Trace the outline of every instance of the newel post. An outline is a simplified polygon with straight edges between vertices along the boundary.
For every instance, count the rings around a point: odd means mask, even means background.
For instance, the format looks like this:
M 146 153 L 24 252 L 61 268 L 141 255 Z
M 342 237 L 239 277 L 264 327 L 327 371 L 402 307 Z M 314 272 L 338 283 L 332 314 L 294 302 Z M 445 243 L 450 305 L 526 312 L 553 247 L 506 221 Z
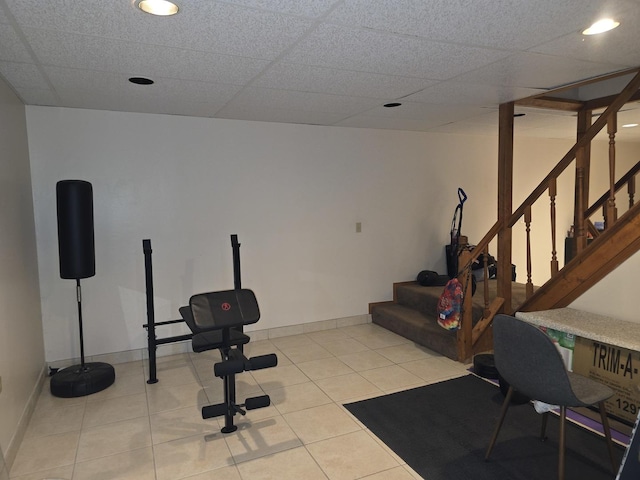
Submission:
M 498 222 L 502 222 L 502 227 L 498 233 L 497 250 L 497 295 L 505 300 L 499 312 L 503 313 L 511 313 L 512 298 L 511 289 L 512 275 L 511 271 L 512 257 L 512 234 L 511 229 L 508 225 L 508 220 L 512 214 L 513 166 L 514 109 L 514 101 L 500 105 L 499 110 L 498 185 Z
M 574 236 L 573 240 L 572 251 L 576 254 L 582 251 L 587 246 L 587 237 L 585 213 L 589 206 L 589 191 L 591 143 L 587 142 L 586 144 L 576 150 L 576 158 L 575 189 L 574 217 Z M 583 110 L 578 112 L 577 117 L 577 140 L 584 136 L 591 125 L 592 121 L 592 110 Z
M 457 345 L 458 361 L 465 362 L 471 359 L 473 352 L 472 332 L 473 328 L 473 311 L 471 270 L 470 265 L 471 253 L 466 247 L 460 251 L 459 258 L 459 265 L 461 266 L 458 278 L 462 284 L 463 290 L 461 325 L 457 333 Z

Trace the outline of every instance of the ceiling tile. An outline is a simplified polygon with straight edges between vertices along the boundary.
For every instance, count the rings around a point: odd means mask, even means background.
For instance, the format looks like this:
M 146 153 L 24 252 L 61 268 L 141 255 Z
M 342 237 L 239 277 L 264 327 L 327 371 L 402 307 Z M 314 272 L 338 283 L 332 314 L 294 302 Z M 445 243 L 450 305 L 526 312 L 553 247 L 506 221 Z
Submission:
M 145 99 L 171 99 L 175 101 L 198 102 L 204 102 L 218 105 L 218 109 L 229 101 L 240 90 L 238 86 L 205 82 L 190 81 L 162 78 L 155 78 L 155 84 L 146 86 L 133 84 L 124 77 L 117 74 L 85 70 L 70 69 L 55 67 L 44 67 L 47 75 L 56 90 L 61 93 L 66 91 L 83 92 L 88 94 L 95 93 L 103 97 L 111 96 L 115 99 L 119 97 L 139 97 Z M 86 108 L 96 108 L 89 104 Z
M 444 125 L 432 128 L 428 131 L 436 133 L 461 134 L 469 135 L 498 136 L 498 122 L 496 118 L 493 124 L 481 123 L 475 123 L 463 121 Z
M 620 26 L 605 34 L 586 36 L 577 31 L 544 43 L 531 50 L 536 52 L 602 63 L 610 63 L 622 66 L 633 67 L 640 65 L 640 13 L 640 4 L 637 8 L 626 12 L 622 18 Z
M 286 89 L 301 91 L 325 93 L 339 95 L 349 95 L 385 99 L 395 99 L 420 90 L 436 82 L 423 79 L 390 75 L 384 75 L 337 69 L 279 63 L 270 68 L 251 85 L 258 87 Z
M 19 85 L 23 88 L 30 89 L 48 89 L 49 85 L 36 65 L 32 64 L 11 62 L 0 62 L 0 70 L 7 81 L 12 84 Z
M 252 108 L 263 109 L 277 109 L 332 113 L 344 116 L 356 114 L 380 104 L 380 100 L 376 99 L 360 97 L 353 97 L 310 92 L 300 92 L 271 89 L 248 87 L 232 100 L 228 107 L 244 110 Z
M 181 115 L 199 117 L 212 117 L 220 105 L 201 102 L 187 102 L 168 97 L 156 96 L 145 96 L 145 97 L 126 95 L 117 96 L 96 94 L 79 91 L 66 90 L 59 93 L 61 100 L 66 107 L 75 108 L 145 113 Z
M 428 87 L 421 91 L 408 96 L 404 100 L 415 102 L 421 102 L 442 105 L 450 104 L 454 105 L 496 105 L 546 92 L 546 90 L 515 87 L 503 87 L 495 85 L 491 85 L 464 83 L 460 83 L 452 81 L 447 81 Z
M 401 118 L 388 118 L 377 116 L 359 115 L 337 122 L 334 126 L 363 128 L 384 129 L 396 130 L 419 131 L 424 131 L 433 126 L 431 122 L 420 120 Z
M 29 105 L 52 106 L 60 106 L 60 100 L 56 93 L 49 89 L 39 89 L 19 88 L 17 91 L 18 95 L 22 98 L 25 103 Z
M 340 3 L 335 0 L 228 0 L 229 3 L 275 12 L 300 16 L 311 18 L 316 18 L 325 14 L 329 11 L 333 4 Z
M 345 28 L 332 25 L 322 24 L 282 58 L 285 62 L 374 73 L 441 80 L 487 65 L 508 55 L 505 51 L 493 50 L 427 41 L 419 38 L 386 34 L 367 30 Z
M 153 76 L 160 75 L 167 77 L 206 81 L 214 81 L 220 83 L 245 84 L 268 64 L 264 60 L 252 60 L 240 57 L 199 52 L 82 35 L 59 32 L 49 32 L 38 29 L 26 29 L 25 34 L 29 40 L 38 59 L 45 65 L 56 65 L 72 68 L 114 72 L 133 75 Z
M 639 65 L 640 0 L 245 0 L 180 0 L 180 13 L 171 18 L 148 15 L 135 8 L 134 0 L 0 0 L 0 76 L 28 104 L 297 123 L 446 132 L 471 132 L 494 131 L 499 103 L 520 99 L 552 88 Z M 521 132 L 557 129 L 566 121 L 548 117 L 572 117 L 572 113 L 531 109 L 519 124 Z M 577 32 L 604 12 L 624 19 L 622 25 L 608 35 L 583 39 Z M 149 89 L 128 83 L 130 76 L 149 76 L 157 82 Z M 600 96 L 602 90 L 589 86 L 562 95 L 575 94 L 576 98 Z M 382 104 L 398 100 L 404 104 L 400 109 L 384 109 Z M 569 127 L 563 135 L 573 139 L 575 128 Z M 536 122 L 534 116 L 545 115 L 546 123 Z M 622 89 L 620 82 L 607 93 Z M 640 128 L 634 136 L 640 141 Z
M 241 120 L 287 123 L 318 125 L 332 125 L 346 117 L 342 114 L 326 112 L 315 112 L 298 110 L 264 107 L 247 109 L 231 106 L 227 106 L 215 113 L 215 118 Z
M 0 30 L 0 60 L 8 61 L 30 63 L 34 61 L 29 51 L 25 46 L 20 38 L 11 25 L 3 24 Z
M 434 125 L 441 125 L 457 120 L 469 118 L 478 115 L 482 115 L 486 113 L 486 109 L 477 106 L 457 105 L 434 105 L 422 103 L 403 102 L 401 106 L 393 108 L 388 108 L 381 106 L 375 108 L 367 111 L 365 115 L 374 116 L 380 116 L 388 118 L 424 119 Z
M 419 0 L 347 0 L 329 15 L 327 20 L 334 23 L 401 34 L 418 36 L 435 40 L 471 45 L 511 49 L 527 49 L 564 34 L 585 28 L 603 14 L 619 14 L 629 8 L 637 8 L 639 4 L 626 0 L 503 0 L 481 1 L 455 0 L 431 0 L 427 2 Z
M 0 1 L 0 24 L 10 24 L 11 22 L 10 18 L 9 18 L 5 12 L 5 8 L 6 8 L 3 1 L 1 0 Z
M 193 0 L 185 2 L 178 15 L 171 17 L 159 17 L 146 14 L 133 7 L 133 2 L 93 0 L 71 2 L 66 0 L 5 0 L 21 27 L 68 32 L 140 43 L 171 46 L 180 48 L 265 59 L 274 59 L 305 33 L 312 24 L 310 20 L 209 0 Z
M 460 82 L 542 89 L 549 89 L 572 83 L 579 79 L 586 79 L 621 69 L 622 66 L 589 62 L 581 60 L 524 52 L 499 60 L 493 64 L 459 76 L 455 80 Z

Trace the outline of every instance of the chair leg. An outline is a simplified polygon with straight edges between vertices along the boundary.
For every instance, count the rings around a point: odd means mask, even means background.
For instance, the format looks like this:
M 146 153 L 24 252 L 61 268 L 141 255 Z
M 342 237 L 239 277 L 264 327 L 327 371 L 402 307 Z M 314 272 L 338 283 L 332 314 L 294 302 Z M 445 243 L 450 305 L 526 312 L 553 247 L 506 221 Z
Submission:
M 558 477 L 559 480 L 564 480 L 565 464 L 565 435 L 566 413 L 566 406 L 560 406 L 560 422 L 559 445 Z
M 607 444 L 607 446 L 611 462 L 613 473 L 616 474 L 618 469 L 618 465 L 616 461 L 614 453 L 612 440 L 610 427 L 608 421 L 607 414 L 605 406 L 604 401 L 598 403 L 600 412 L 602 424 Z
M 546 439 L 546 429 L 549 413 L 548 411 L 542 414 L 541 429 L 540 437 L 541 441 L 545 441 Z
M 513 394 L 513 387 L 509 386 L 505 399 L 502 406 L 500 417 L 497 424 L 492 437 L 485 456 L 485 460 L 488 460 L 496 441 L 500 430 L 511 402 L 511 398 Z

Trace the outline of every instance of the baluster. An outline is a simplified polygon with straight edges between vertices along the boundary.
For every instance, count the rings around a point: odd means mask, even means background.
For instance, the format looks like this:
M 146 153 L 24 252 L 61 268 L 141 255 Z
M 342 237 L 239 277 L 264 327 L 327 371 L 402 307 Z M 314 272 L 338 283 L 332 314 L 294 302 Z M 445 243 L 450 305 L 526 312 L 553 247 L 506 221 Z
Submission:
M 473 305 L 471 292 L 472 290 L 471 277 L 472 273 L 470 268 L 462 268 L 462 272 L 458 277 L 462 283 L 464 292 L 469 292 L 469 294 L 464 295 L 461 316 L 462 325 L 457 333 L 457 353 L 459 359 L 470 359 L 472 355 L 472 332 L 473 328 L 472 315 L 472 309 Z M 471 254 L 467 248 L 463 248 L 459 255 L 459 265 L 465 266 L 470 263 Z
M 483 269 L 484 283 L 483 287 L 484 301 L 484 313 L 483 317 L 487 318 L 490 314 L 489 305 L 489 283 L 488 278 L 489 280 L 488 269 L 488 261 L 489 253 L 488 246 L 486 246 L 483 252 Z
M 629 204 L 629 208 L 633 207 L 634 203 L 635 189 L 635 176 L 634 176 L 629 179 L 628 186 Z
M 557 258 L 556 241 L 556 203 L 555 201 L 557 193 L 557 187 L 556 178 L 551 178 L 549 184 L 550 207 L 551 211 L 551 231 L 552 243 L 551 274 L 553 277 L 558 271 L 559 267 Z
M 607 229 L 615 223 L 617 219 L 617 213 L 615 201 L 615 137 L 617 130 L 617 114 L 613 113 L 609 118 L 607 124 L 607 130 L 609 137 L 609 174 L 610 186 L 609 197 L 607 201 L 605 220 L 605 229 Z
M 574 256 L 580 253 L 587 245 L 587 238 L 585 224 L 585 210 L 584 212 L 585 198 L 585 168 L 578 168 L 576 172 L 576 183 L 578 187 L 576 194 L 579 197 L 575 207 L 580 209 L 575 213 L 574 237 L 571 241 L 571 250 Z M 565 265 L 567 261 L 565 258 Z
M 581 252 L 587 246 L 586 223 L 585 212 L 589 206 L 589 186 L 591 155 L 591 144 L 589 143 L 576 150 L 576 180 L 575 185 L 576 193 L 574 209 L 574 237 L 571 241 L 571 251 L 574 256 Z M 592 124 L 592 110 L 583 110 L 577 113 L 577 140 L 583 137 L 588 129 Z
M 530 228 L 532 217 L 531 206 L 526 206 L 524 213 L 524 217 L 526 232 L 526 261 L 527 266 L 526 268 L 527 272 L 526 295 L 526 299 L 530 298 L 533 294 L 532 271 L 531 244 Z

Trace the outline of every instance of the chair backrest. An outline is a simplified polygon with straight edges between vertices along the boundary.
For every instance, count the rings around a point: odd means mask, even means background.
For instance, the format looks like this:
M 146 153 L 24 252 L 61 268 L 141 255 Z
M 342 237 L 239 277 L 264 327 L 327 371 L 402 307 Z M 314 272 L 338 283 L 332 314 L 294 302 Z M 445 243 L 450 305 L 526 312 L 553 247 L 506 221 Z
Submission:
M 495 317 L 493 324 L 494 348 L 494 358 L 496 367 L 501 376 L 517 391 L 533 399 L 555 405 L 576 405 L 581 403 L 573 393 L 567 372 L 562 358 L 557 348 L 549 337 L 535 326 L 511 316 L 500 314 Z
M 260 317 L 260 313 L 256 297 L 252 290 L 245 289 L 239 289 L 198 294 L 191 297 L 189 301 L 193 322 L 198 329 L 205 330 L 218 329 L 248 325 L 257 322 Z

